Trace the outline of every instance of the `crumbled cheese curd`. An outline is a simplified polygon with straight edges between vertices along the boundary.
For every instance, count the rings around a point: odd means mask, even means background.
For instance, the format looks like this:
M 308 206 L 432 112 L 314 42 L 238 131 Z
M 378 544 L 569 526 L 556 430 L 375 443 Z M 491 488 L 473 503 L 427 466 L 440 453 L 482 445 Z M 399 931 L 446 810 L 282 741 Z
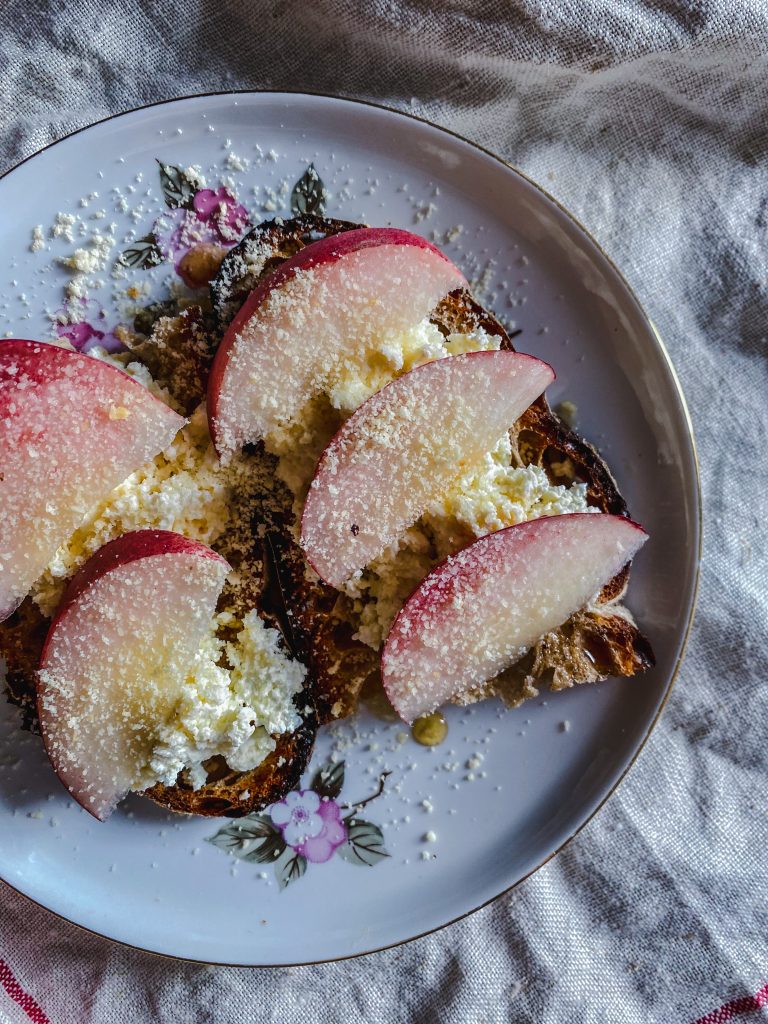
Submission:
M 473 537 L 480 537 L 503 528 L 543 516 L 587 511 L 587 484 L 575 483 L 569 487 L 552 484 L 543 468 L 536 465 L 516 467 L 511 464 L 512 454 L 510 438 L 507 433 L 492 451 L 486 455 L 482 467 L 475 472 L 463 477 L 445 497 L 435 502 L 428 508 L 425 518 L 435 533 L 453 520 L 470 531 Z
M 500 339 L 480 329 L 465 334 L 454 333 L 445 337 L 431 321 L 425 319 L 413 327 L 394 336 L 384 336 L 357 361 L 349 358 L 339 362 L 332 372 L 326 388 L 332 407 L 348 415 L 366 400 L 396 378 L 418 366 L 451 355 L 474 351 L 498 349 Z
M 170 719 L 159 729 L 147 766 L 136 781 L 134 789 L 146 788 L 157 782 L 172 786 L 181 771 L 186 769 L 190 783 L 196 789 L 206 784 L 207 772 L 203 762 L 215 756 L 222 756 L 233 771 L 248 771 L 260 764 L 275 748 L 274 735 L 296 729 L 300 723 L 292 698 L 301 691 L 306 673 L 305 667 L 287 656 L 281 648 L 278 631 L 266 626 L 254 610 L 243 618 L 235 643 L 226 643 L 215 636 L 218 626 L 233 627 L 232 613 L 220 613 L 211 625 L 211 632 L 199 649 L 189 669 L 182 696 Z
M 207 183 L 201 168 L 199 165 L 190 165 L 184 169 L 183 173 L 185 178 L 195 190 L 199 190 L 205 188 Z
M 51 228 L 51 238 L 62 237 L 69 241 L 73 241 L 74 238 L 72 229 L 76 222 L 76 216 L 59 211 Z

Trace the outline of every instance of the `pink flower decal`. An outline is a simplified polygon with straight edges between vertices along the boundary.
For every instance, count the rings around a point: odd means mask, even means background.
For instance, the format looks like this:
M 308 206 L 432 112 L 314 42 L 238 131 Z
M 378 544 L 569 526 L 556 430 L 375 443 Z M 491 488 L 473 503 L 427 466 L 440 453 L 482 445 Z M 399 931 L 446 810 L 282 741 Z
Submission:
M 312 790 L 299 790 L 288 793 L 284 800 L 273 805 L 271 812 L 272 821 L 282 830 L 286 844 L 296 849 L 309 839 L 318 836 L 325 826 L 319 812 L 321 798 Z
M 347 830 L 341 818 L 341 810 L 334 800 L 320 797 L 314 790 L 300 790 L 291 792 L 281 801 L 273 805 L 270 813 L 273 822 L 282 832 L 285 843 L 310 862 L 321 863 L 328 861 L 333 855 L 336 849 L 347 840 Z
M 297 852 L 313 863 L 324 863 L 331 859 L 337 848 L 347 841 L 347 826 L 343 823 L 339 806 L 333 799 L 322 799 L 316 816 L 320 817 L 323 823 L 323 827 L 317 835 L 307 838 L 300 846 L 296 847 Z
M 82 352 L 87 352 L 97 344 L 110 352 L 120 351 L 126 348 L 104 322 L 106 318 L 106 313 L 94 303 L 81 299 L 78 304 L 80 308 L 73 312 L 72 307 L 59 310 L 58 314 L 65 322 L 56 321 L 56 333 L 58 337 L 67 339 L 75 350 Z M 93 321 L 99 322 L 99 326 L 95 326 Z M 75 321 L 74 317 L 80 317 Z
M 218 245 L 230 247 L 237 243 L 250 224 L 247 211 L 225 187 L 216 190 L 202 189 L 193 196 L 191 208 L 175 208 L 166 211 L 154 222 L 152 236 L 162 259 L 173 262 L 177 269 L 181 260 L 190 250 L 203 245 Z
M 57 324 L 56 331 L 58 337 L 67 339 L 76 350 L 82 352 L 96 344 L 100 343 L 104 336 L 103 332 L 99 331 L 90 324 L 84 321 L 79 323 Z
M 175 263 L 183 257 L 188 250 L 197 245 L 214 241 L 214 231 L 199 219 L 193 210 L 178 208 L 163 212 L 154 222 L 152 236 L 162 259 Z
M 248 213 L 244 206 L 238 203 L 236 197 L 225 188 L 221 186 L 218 190 L 202 189 L 195 194 L 193 201 L 193 209 L 200 221 L 210 226 L 220 243 L 232 245 L 239 241 L 249 224 Z
M 319 864 L 329 862 L 335 856 L 353 865 L 373 867 L 388 857 L 381 828 L 359 816 L 361 809 L 381 796 L 389 772 L 382 772 L 376 792 L 352 804 L 341 804 L 337 801 L 344 784 L 345 766 L 343 761 L 326 763 L 315 772 L 308 789 L 292 791 L 262 814 L 250 814 L 227 824 L 207 840 L 233 856 L 254 863 L 272 864 L 279 887 L 284 888 L 305 875 L 309 863 Z

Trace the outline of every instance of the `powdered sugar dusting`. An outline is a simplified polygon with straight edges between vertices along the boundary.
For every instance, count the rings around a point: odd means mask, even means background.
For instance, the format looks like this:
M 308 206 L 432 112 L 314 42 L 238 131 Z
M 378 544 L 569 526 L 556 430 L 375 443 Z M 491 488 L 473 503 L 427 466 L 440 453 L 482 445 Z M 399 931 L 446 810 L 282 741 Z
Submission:
M 24 597 L 55 552 L 97 504 L 123 479 L 170 443 L 184 420 L 118 369 L 57 347 L 27 342 L 7 342 L 0 346 L 0 550 L 3 554 L 0 576 L 0 609 L 11 609 Z

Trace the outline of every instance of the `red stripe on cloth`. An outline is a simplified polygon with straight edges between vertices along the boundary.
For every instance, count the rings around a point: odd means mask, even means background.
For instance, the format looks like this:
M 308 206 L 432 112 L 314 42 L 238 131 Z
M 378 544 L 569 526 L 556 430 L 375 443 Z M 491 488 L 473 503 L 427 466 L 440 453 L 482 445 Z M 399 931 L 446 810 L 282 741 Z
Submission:
M 757 1011 L 768 1006 L 768 983 L 754 995 L 742 997 L 734 1000 L 698 1019 L 694 1024 L 727 1024 L 736 1016 Z
M 19 1005 L 33 1024 L 50 1024 L 49 1019 L 42 1009 L 32 996 L 25 992 L 16 980 L 9 966 L 4 960 L 0 959 L 0 984 L 11 999 Z

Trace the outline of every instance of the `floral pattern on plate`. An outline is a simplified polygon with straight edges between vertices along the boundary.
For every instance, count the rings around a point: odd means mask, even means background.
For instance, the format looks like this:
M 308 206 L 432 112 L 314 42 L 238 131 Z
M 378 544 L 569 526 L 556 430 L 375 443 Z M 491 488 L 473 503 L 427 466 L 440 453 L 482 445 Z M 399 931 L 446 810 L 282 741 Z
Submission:
M 388 772 L 382 773 L 377 790 L 368 797 L 358 802 L 343 804 L 338 801 L 344 782 L 346 765 L 342 762 L 327 763 L 317 771 L 307 789 L 296 788 L 262 813 L 248 815 L 227 824 L 207 840 L 232 856 L 249 863 L 272 864 L 278 884 L 283 888 L 304 875 L 309 863 L 320 864 L 328 862 L 336 855 L 353 864 L 372 867 L 388 856 L 380 826 L 359 817 L 360 810 L 381 795 Z
M 206 287 L 228 249 L 238 243 L 251 226 L 251 216 L 230 187 L 222 185 L 216 188 L 203 187 L 203 179 L 191 168 L 187 170 L 156 159 L 159 168 L 160 186 L 167 209 L 156 217 L 149 232 L 126 247 L 119 256 L 119 263 L 130 269 L 147 269 L 169 262 L 183 282 L 193 290 Z M 75 298 L 56 311 L 54 318 L 56 336 L 80 351 L 87 352 L 96 345 L 114 353 L 126 348 L 120 338 L 120 330 L 129 330 L 128 324 L 108 327 L 106 311 L 88 298 Z M 312 163 L 292 188 L 290 203 L 292 215 L 324 214 L 328 195 L 324 184 Z
M 234 246 L 251 225 L 248 212 L 233 193 L 224 186 L 214 189 L 198 186 L 198 182 L 190 172 L 158 160 L 161 188 L 167 209 L 156 218 L 149 233 L 134 242 L 121 253 L 121 261 L 129 267 L 146 269 L 165 261 L 173 263 L 177 270 L 182 259 L 191 250 L 199 245 L 216 245 L 226 248 Z
M 215 189 L 200 187 L 197 177 L 179 167 L 158 161 L 161 188 L 167 209 L 156 218 L 149 233 L 134 242 L 121 253 L 121 262 L 128 267 L 146 269 L 165 261 L 173 263 L 178 273 L 183 259 L 191 251 L 203 246 L 216 246 L 226 250 L 238 243 L 251 225 L 249 213 L 230 189 L 223 185 Z M 294 185 L 291 195 L 291 211 L 294 216 L 304 214 L 323 215 L 328 192 L 312 163 Z M 181 276 L 186 276 L 182 265 Z

